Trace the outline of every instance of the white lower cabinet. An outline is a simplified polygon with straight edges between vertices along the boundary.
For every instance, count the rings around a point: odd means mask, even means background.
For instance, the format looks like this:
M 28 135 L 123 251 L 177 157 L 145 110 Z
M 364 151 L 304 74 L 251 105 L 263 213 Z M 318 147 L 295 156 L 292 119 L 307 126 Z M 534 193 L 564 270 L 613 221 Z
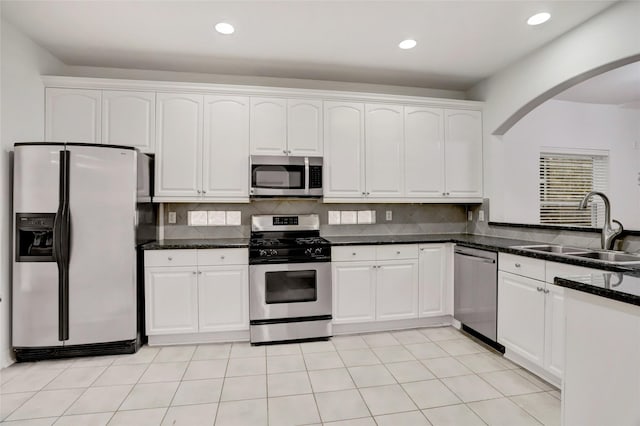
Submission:
M 184 266 L 180 267 L 147 267 L 145 274 L 146 335 L 189 333 L 198 332 L 198 297 L 197 268 L 193 266 Z
M 191 334 L 249 330 L 248 303 L 248 254 L 246 249 L 188 249 L 184 250 L 149 250 L 145 252 L 145 305 L 146 335 L 153 336 Z
M 357 246 L 333 247 L 332 252 L 333 318 L 334 324 L 347 324 L 397 320 L 407 320 L 445 315 L 450 313 L 447 300 L 450 291 L 445 287 L 449 284 L 447 268 L 451 265 L 447 262 L 447 251 L 451 248 L 449 244 L 403 244 L 401 245 Z
M 370 261 L 364 262 L 359 262 L 332 262 L 333 304 L 333 322 L 337 324 L 346 323 L 375 321 L 376 277 L 375 262 Z
M 506 356 L 556 384 L 560 384 L 563 377 L 564 367 L 565 329 L 564 296 L 564 289 L 553 284 L 554 277 L 564 275 L 581 275 L 594 273 L 598 270 L 508 254 L 499 254 L 498 292 L 498 340 L 507 350 Z

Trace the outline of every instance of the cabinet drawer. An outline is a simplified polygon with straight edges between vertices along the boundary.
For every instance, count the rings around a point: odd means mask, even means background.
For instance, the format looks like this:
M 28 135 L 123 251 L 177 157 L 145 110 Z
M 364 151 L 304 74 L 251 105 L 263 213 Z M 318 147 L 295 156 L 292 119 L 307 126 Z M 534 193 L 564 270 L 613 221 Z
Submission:
M 527 257 L 507 254 L 501 254 L 499 256 L 499 270 L 508 272 L 542 281 L 545 281 L 545 261 Z
M 248 264 L 248 250 L 243 248 L 236 249 L 199 249 L 197 253 L 198 266 L 228 265 L 244 265 Z
M 602 272 L 599 270 L 590 268 L 555 262 L 547 261 L 546 264 L 546 275 L 545 282 L 553 284 L 555 276 L 585 275 Z
M 411 244 L 407 245 L 385 245 L 377 247 L 377 260 L 384 260 L 407 259 L 417 259 L 419 254 L 419 249 L 417 244 Z
M 342 247 L 332 247 L 332 261 L 359 261 L 376 260 L 376 246 L 344 246 Z
M 190 266 L 197 265 L 197 257 L 195 249 L 181 249 L 177 250 L 149 250 L 145 251 L 145 266 Z

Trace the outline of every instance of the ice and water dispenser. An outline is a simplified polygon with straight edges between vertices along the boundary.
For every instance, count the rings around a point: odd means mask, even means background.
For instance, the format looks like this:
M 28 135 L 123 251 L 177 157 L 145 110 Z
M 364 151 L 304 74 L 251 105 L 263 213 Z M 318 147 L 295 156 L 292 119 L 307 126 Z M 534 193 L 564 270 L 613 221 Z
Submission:
M 16 213 L 16 220 L 15 224 L 16 228 L 16 262 L 55 262 L 53 246 L 53 234 L 55 213 Z

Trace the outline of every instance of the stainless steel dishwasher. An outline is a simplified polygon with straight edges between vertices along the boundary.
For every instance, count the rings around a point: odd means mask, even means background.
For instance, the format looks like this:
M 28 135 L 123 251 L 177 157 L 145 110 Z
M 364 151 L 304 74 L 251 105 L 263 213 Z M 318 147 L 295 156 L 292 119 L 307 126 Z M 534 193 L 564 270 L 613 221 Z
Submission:
M 497 253 L 489 251 L 457 246 L 454 251 L 454 318 L 461 322 L 463 330 L 503 352 L 505 348 L 497 343 Z

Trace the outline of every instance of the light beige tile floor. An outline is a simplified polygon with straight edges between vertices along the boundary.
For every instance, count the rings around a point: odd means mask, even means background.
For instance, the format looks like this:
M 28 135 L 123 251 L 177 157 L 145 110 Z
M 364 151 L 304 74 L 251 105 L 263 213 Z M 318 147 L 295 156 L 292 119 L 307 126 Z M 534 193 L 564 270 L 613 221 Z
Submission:
M 0 421 L 8 426 L 29 425 L 238 425 L 348 425 L 439 426 L 508 425 L 560 425 L 560 393 L 556 389 L 451 327 L 442 327 L 393 332 L 333 337 L 332 341 L 253 347 L 246 343 L 179 346 L 156 348 L 144 347 L 135 355 L 84 358 L 16 364 L 0 372 Z

